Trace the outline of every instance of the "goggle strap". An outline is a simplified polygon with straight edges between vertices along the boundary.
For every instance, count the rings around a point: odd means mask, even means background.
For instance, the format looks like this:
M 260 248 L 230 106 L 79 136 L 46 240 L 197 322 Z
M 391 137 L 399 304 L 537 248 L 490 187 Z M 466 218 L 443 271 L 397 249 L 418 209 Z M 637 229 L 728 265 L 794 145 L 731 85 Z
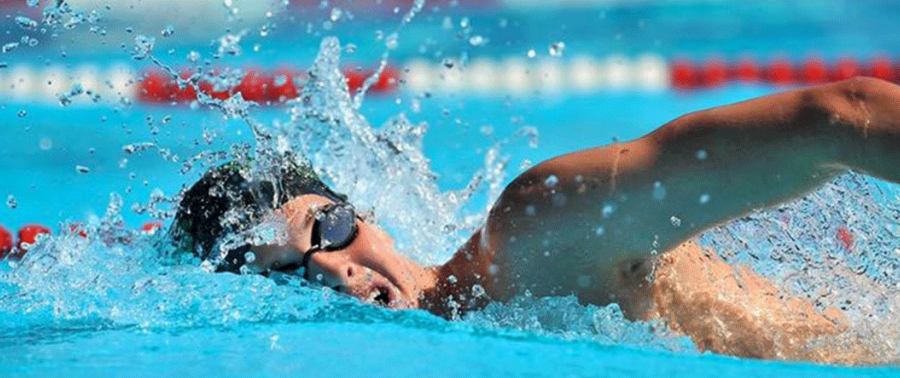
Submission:
M 313 254 L 321 250 L 318 246 L 314 246 L 308 251 L 304 255 L 300 266 L 304 269 L 303 278 L 309 282 L 309 269 L 308 264 Z

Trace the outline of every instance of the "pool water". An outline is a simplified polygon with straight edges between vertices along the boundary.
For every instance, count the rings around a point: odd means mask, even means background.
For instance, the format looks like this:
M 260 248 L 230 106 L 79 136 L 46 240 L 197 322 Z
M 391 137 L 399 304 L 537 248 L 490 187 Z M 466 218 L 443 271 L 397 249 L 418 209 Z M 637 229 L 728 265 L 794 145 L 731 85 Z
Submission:
M 157 213 L 143 211 L 152 196 L 168 198 L 202 174 L 202 166 L 182 172 L 183 160 L 171 160 L 243 144 L 259 149 L 245 120 L 205 107 L 108 104 L 81 108 L 6 100 L 0 108 L 0 119 L 7 121 L 0 143 L 1 196 L 13 196 L 16 206 L 0 206 L 0 222 L 12 230 L 32 221 L 49 225 L 57 234 L 36 245 L 24 261 L 0 265 L 0 376 L 177 376 L 207 374 L 219 376 L 412 376 L 435 377 L 480 376 L 719 376 L 877 377 L 900 375 L 897 367 L 837 367 L 800 363 L 747 360 L 698 352 L 689 339 L 660 332 L 656 324 L 625 321 L 616 307 L 582 306 L 570 298 L 518 298 L 451 322 L 420 311 L 387 311 L 290 278 L 206 273 L 198 262 L 160 256 L 158 246 L 165 234 L 146 235 L 135 229 L 171 209 L 163 200 Z M 733 86 L 695 93 L 618 91 L 576 95 L 482 97 L 459 94 L 368 96 L 358 110 L 340 107 L 342 91 L 331 87 L 315 94 L 321 104 L 253 108 L 249 116 L 328 169 L 325 176 L 363 208 L 371 208 L 410 256 L 424 263 L 441 263 L 480 218 L 499 188 L 530 164 L 574 150 L 637 137 L 686 112 L 755 97 L 778 89 L 764 86 Z M 734 57 L 746 52 L 764 57 L 780 51 L 799 56 L 812 50 L 828 58 L 900 48 L 891 31 L 900 9 L 888 2 L 867 1 L 854 8 L 843 2 L 811 1 L 789 6 L 691 2 L 610 4 L 589 9 L 546 11 L 427 6 L 399 35 L 402 42 L 390 59 L 478 56 L 505 57 L 565 39 L 567 55 L 619 53 Z M 822 250 L 854 267 L 865 263 L 863 273 L 883 287 L 893 288 L 886 298 L 873 297 L 852 314 L 884 329 L 888 343 L 898 341 L 889 294 L 897 295 L 896 257 L 897 187 L 852 175 L 786 208 L 797 212 L 797 218 L 773 220 L 772 213 L 759 214 L 704 235 L 702 239 L 731 261 L 745 263 L 801 294 L 827 286 L 830 271 L 805 259 L 779 259 L 765 251 L 763 262 L 746 257 L 769 248 L 797 248 L 801 258 Z M 291 28 L 305 29 L 305 19 L 283 19 L 271 38 L 248 38 L 241 55 L 216 61 L 237 66 L 289 61 L 307 65 L 318 55 L 328 34 L 357 45 L 354 53 L 344 52 L 343 61 L 376 62 L 385 48 L 376 31 L 393 31 L 399 21 L 364 14 L 326 30 L 318 25 L 330 8 L 306 16 L 317 21 L 312 33 L 291 33 Z M 110 21 L 97 22 L 110 30 L 106 38 L 95 38 L 84 26 L 10 58 L 10 62 L 72 62 L 128 60 L 136 33 L 158 33 L 162 26 L 146 21 L 127 33 Z M 180 65 L 187 51 L 211 49 L 187 36 L 180 39 L 158 38 L 157 54 L 165 64 Z M 392 138 L 408 148 L 404 154 L 380 160 L 381 147 L 347 141 L 369 135 Z M 840 250 L 833 235 L 837 227 L 852 227 L 862 256 Z M 398 181 L 384 184 L 410 214 L 406 219 L 392 211 L 400 206 L 369 186 L 387 173 Z M 432 218 L 459 227 L 460 232 L 422 234 L 414 228 Z M 485 181 L 456 208 L 449 194 L 459 193 L 479 174 Z M 299 120 L 294 115 L 314 108 L 345 122 Z M 457 33 L 479 33 L 492 42 L 478 49 Z M 347 155 L 299 142 L 337 143 L 353 151 Z M 473 31 L 442 30 L 447 16 L 457 25 L 466 17 Z M 122 146 L 152 141 L 159 148 L 131 154 Z M 60 231 L 73 221 L 88 229 L 88 238 Z M 731 26 L 736 37 L 716 39 L 707 31 Z M 841 286 L 844 296 L 866 298 L 852 286 Z M 898 349 L 887 349 L 885 359 L 900 359 Z M 738 249 L 739 240 L 757 241 L 759 245 Z M 859 195 L 845 195 L 841 188 L 862 188 Z M 808 227 L 801 239 L 789 232 Z M 806 278 L 793 274 L 806 268 L 811 272 Z M 746 20 L 762 11 L 769 17 Z M 56 58 L 64 45 L 69 56 Z M 505 18 L 508 29 L 496 25 Z

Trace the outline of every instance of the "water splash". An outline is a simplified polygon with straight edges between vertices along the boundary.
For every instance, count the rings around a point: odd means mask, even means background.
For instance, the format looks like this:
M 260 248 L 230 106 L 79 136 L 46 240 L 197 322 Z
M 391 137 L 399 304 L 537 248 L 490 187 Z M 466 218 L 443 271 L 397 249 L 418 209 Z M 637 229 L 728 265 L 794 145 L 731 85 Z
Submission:
M 633 322 L 626 319 L 618 306 L 614 304 L 603 307 L 580 305 L 575 297 L 554 297 L 536 298 L 523 294 L 506 303 L 491 303 L 483 310 L 467 315 L 464 320 L 468 323 L 485 327 L 509 329 L 573 340 L 590 340 L 606 345 L 619 345 L 623 344 L 658 350 L 695 353 L 697 348 L 689 338 L 670 334 L 662 323 L 654 322 Z
M 85 238 L 72 233 L 51 237 L 35 246 L 22 262 L 0 272 L 0 332 L 10 335 L 30 328 L 45 329 L 124 327 L 160 328 L 230 326 L 256 322 L 295 322 L 341 320 L 357 322 L 394 321 L 424 324 L 431 329 L 445 327 L 444 321 L 416 312 L 392 312 L 365 305 L 327 289 L 309 286 L 288 276 L 210 274 L 197 260 L 187 256 L 162 254 L 156 247 L 158 237 L 127 230 L 121 220 L 121 199 L 113 197 L 106 216 L 87 221 Z M 500 143 L 486 151 L 483 169 L 474 173 L 465 189 L 441 192 L 421 144 L 428 125 L 413 123 L 402 113 L 376 129 L 358 112 L 367 88 L 376 82 L 392 45 L 398 44 L 396 32 L 389 35 L 381 66 L 353 99 L 339 68 L 341 47 L 337 39 L 325 38 L 298 100 L 291 102 L 286 119 L 266 126 L 251 117 L 255 104 L 243 100 L 239 94 L 223 100 L 208 97 L 197 85 L 202 79 L 228 89 L 244 75 L 239 69 L 220 73 L 198 71 L 186 79 L 152 56 L 152 38 L 136 38 L 136 57 L 151 59 L 177 79 L 180 86 L 195 86 L 198 104 L 217 110 L 230 119 L 243 119 L 257 140 L 252 149 L 239 146 L 225 156 L 219 152 L 205 152 L 182 161 L 182 172 L 201 170 L 229 158 L 258 157 L 250 174 L 267 174 L 274 163 L 268 159 L 288 150 L 300 152 L 313 164 L 316 170 L 368 214 L 371 220 L 389 229 L 398 241 L 398 249 L 423 263 L 443 262 L 484 219 L 484 211 L 465 212 L 466 205 L 479 193 L 487 194 L 486 208 L 503 187 L 505 162 Z M 734 222 L 702 236 L 704 242 L 719 249 L 729 261 L 751 263 L 761 272 L 811 298 L 822 308 L 841 306 L 852 300 L 851 312 L 857 319 L 878 318 L 870 328 L 886 327 L 898 307 L 888 299 L 897 286 L 895 241 L 900 233 L 896 208 L 883 208 L 879 198 L 891 196 L 851 175 L 798 202 Z M 614 305 L 602 308 L 579 305 L 573 298 L 519 298 L 505 304 L 495 303 L 464 318 L 465 326 L 505 329 L 595 341 L 606 344 L 621 343 L 684 351 L 695 349 L 683 337 L 670 337 L 655 323 L 628 323 Z M 844 252 L 837 238 L 822 237 L 836 231 L 839 219 L 846 219 L 856 238 Z M 66 8 L 45 12 L 44 24 L 74 26 L 60 16 Z M 240 35 L 220 43 L 221 56 L 239 52 Z M 132 153 L 153 149 L 162 154 L 166 149 L 155 145 L 135 143 Z M 401 28 L 420 10 L 425 1 L 417 0 L 404 18 Z M 156 194 L 150 203 L 178 203 Z M 140 209 L 165 217 L 172 215 L 148 206 Z M 876 293 L 874 298 L 860 300 L 859 292 Z M 899 334 L 887 332 L 887 341 Z M 782 251 L 801 251 L 789 256 Z
M 724 260 L 732 264 L 747 265 L 795 295 L 809 300 L 818 310 L 839 309 L 847 316 L 851 332 L 876 354 L 884 356 L 886 360 L 899 359 L 900 326 L 896 322 L 896 314 L 900 309 L 900 205 L 900 188 L 882 183 L 856 173 L 848 173 L 800 199 L 749 215 L 704 233 L 699 237 L 701 244 L 717 251 Z
M 276 134 L 282 148 L 286 145 L 306 156 L 319 173 L 333 183 L 336 189 L 349 195 L 351 202 L 371 216 L 376 216 L 373 220 L 389 229 L 398 241 L 398 248 L 425 263 L 443 262 L 461 242 L 462 235 L 472 232 L 480 223 L 480 219 L 469 214 L 461 214 L 461 210 L 479 187 L 476 177 L 468 188 L 456 191 L 441 192 L 429 161 L 422 151 L 422 139 L 427 130 L 427 124 L 413 124 L 401 113 L 379 128 L 373 128 L 360 113 L 347 88 L 346 80 L 339 68 L 341 47 L 336 38 L 325 38 L 322 43 L 319 55 L 308 74 L 308 80 L 300 97 L 290 103 L 290 120 L 276 124 Z

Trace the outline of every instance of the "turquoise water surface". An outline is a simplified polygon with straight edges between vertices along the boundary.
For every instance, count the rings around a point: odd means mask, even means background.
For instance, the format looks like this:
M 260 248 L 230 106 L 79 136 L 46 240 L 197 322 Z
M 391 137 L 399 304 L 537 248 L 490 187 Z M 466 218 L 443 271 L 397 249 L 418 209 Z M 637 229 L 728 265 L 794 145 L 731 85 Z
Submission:
M 202 174 L 202 167 L 186 170 L 170 156 L 190 157 L 206 151 L 233 151 L 234 144 L 258 147 L 245 120 L 203 106 L 103 104 L 85 107 L 6 100 L 0 106 L 3 134 L 0 139 L 0 199 L 15 198 L 15 206 L 0 206 L 0 223 L 11 230 L 35 221 L 52 227 L 56 235 L 41 242 L 22 262 L 0 265 L 0 376 L 141 376 L 460 377 L 464 376 L 631 377 L 681 376 L 686 377 L 900 377 L 898 367 L 838 367 L 801 363 L 748 360 L 699 352 L 688 338 L 659 333 L 655 324 L 626 322 L 616 307 L 581 306 L 571 298 L 519 298 L 451 322 L 420 311 L 387 311 L 287 277 L 206 273 L 197 261 L 175 261 L 161 256 L 157 246 L 164 234 L 145 235 L 133 230 L 158 216 L 142 210 L 155 197 L 171 197 Z M 752 55 L 802 57 L 811 52 L 830 59 L 849 54 L 866 58 L 879 53 L 900 53 L 896 29 L 900 7 L 888 1 L 763 3 L 673 1 L 610 3 L 576 9 L 477 8 L 430 5 L 399 33 L 401 42 L 389 58 L 398 61 L 416 58 L 439 62 L 447 56 L 524 57 L 527 50 L 566 40 L 565 60 L 570 56 L 655 53 L 667 58 Z M 392 215 L 394 211 L 338 175 L 330 176 L 338 190 L 371 207 L 412 258 L 431 264 L 446 259 L 467 229 L 466 216 L 480 219 L 494 192 L 530 164 L 574 150 L 637 137 L 684 113 L 772 93 L 780 89 L 762 86 L 733 86 L 700 92 L 607 92 L 553 97 L 395 94 L 367 97 L 357 112 L 366 120 L 348 134 L 398 128 L 398 138 L 410 143 L 409 160 L 423 154 L 428 172 L 402 178 L 433 177 L 435 196 L 462 189 L 481 173 L 486 181 L 460 208 L 406 207 L 413 221 L 444 215 L 463 230 L 460 234 L 423 236 Z M 704 235 L 704 243 L 734 252 L 738 240 L 749 240 L 751 245 L 726 258 L 745 263 L 801 294 L 830 285 L 812 253 L 849 261 L 882 285 L 897 285 L 898 198 L 896 186 L 852 176 L 787 207 L 799 220 L 767 224 L 768 212 Z M 7 35 L 33 33 L 43 42 L 9 53 L 5 62 L 72 65 L 123 61 L 142 69 L 153 64 L 132 60 L 135 35 L 143 33 L 157 38 L 156 55 L 164 65 L 183 66 L 189 50 L 215 55 L 209 38 L 159 34 L 168 21 L 145 20 L 132 26 L 108 19 L 42 34 L 6 24 Z M 259 37 L 257 24 L 243 43 L 244 53 L 214 59 L 215 66 L 309 65 L 318 55 L 322 39 L 332 34 L 357 47 L 343 61 L 374 66 L 385 48 L 379 32 L 395 30 L 400 19 L 359 13 L 355 19 L 323 28 L 334 2 L 323 10 L 282 14 L 270 37 Z M 340 134 L 345 131 L 292 120 L 291 107 L 253 107 L 248 116 L 293 143 L 315 132 Z M 844 292 L 870 306 L 852 313 L 870 324 L 890 323 L 895 316 L 877 297 L 844 285 Z M 859 234 L 860 256 L 838 251 L 833 229 L 847 223 Z M 442 25 L 448 16 L 456 26 L 464 19 L 491 43 L 478 48 Z M 769 247 L 796 248 L 799 259 L 785 259 L 755 252 Z M 379 169 L 421 166 L 394 160 L 360 174 L 360 182 L 380 175 Z M 326 151 L 309 159 L 342 169 L 341 155 Z M 90 230 L 88 239 L 58 230 L 75 221 Z M 159 148 L 128 154 L 123 146 L 151 142 Z M 318 96 L 325 112 L 336 109 L 325 91 Z M 362 145 L 354 158 L 365 159 L 377 147 Z M 93 25 L 108 28 L 105 38 L 87 29 Z M 896 329 L 884 329 L 889 341 L 900 342 Z M 401 182 L 396 184 L 397 195 L 413 197 Z M 885 359 L 900 360 L 897 348 L 887 352 Z M 435 247 L 429 253 L 412 248 L 422 245 Z M 852 188 L 859 196 L 844 195 L 841 188 Z

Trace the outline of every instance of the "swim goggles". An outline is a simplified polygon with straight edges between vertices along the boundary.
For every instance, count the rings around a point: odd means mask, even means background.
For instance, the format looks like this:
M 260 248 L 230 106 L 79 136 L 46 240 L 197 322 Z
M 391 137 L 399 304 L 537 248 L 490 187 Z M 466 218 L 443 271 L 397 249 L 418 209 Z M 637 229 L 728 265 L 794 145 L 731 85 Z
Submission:
M 351 205 L 344 203 L 331 203 L 323 207 L 316 212 L 311 232 L 311 248 L 304 253 L 302 261 L 298 268 L 303 268 L 303 278 L 308 280 L 309 269 L 308 264 L 313 254 L 323 251 L 333 251 L 341 249 L 352 243 L 358 234 L 356 219 L 360 218 Z

